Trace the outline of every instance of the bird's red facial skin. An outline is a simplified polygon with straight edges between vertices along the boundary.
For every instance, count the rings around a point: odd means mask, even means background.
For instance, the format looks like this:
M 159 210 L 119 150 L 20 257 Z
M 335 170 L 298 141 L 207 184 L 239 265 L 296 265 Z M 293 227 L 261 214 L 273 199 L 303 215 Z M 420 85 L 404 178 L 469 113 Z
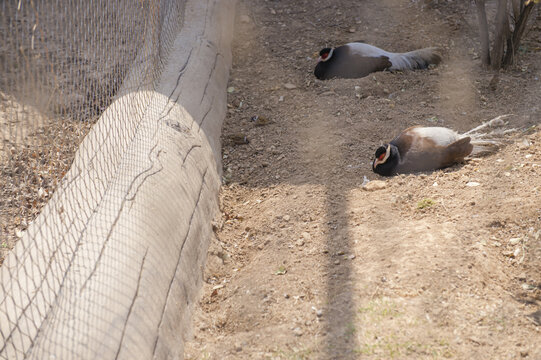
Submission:
M 379 161 L 382 161 L 385 157 L 386 153 L 382 153 L 378 158 Z
M 325 53 L 321 55 L 321 59 L 324 60 L 328 57 L 329 53 Z

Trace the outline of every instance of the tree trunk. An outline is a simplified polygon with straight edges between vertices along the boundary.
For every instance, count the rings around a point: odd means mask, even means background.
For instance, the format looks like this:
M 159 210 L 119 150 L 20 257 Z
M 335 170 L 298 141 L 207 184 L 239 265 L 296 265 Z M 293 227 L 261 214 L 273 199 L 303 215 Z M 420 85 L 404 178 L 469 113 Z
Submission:
M 485 8 L 485 0 L 476 0 L 477 12 L 478 19 L 479 23 L 479 30 L 481 46 L 481 58 L 483 65 L 490 66 L 490 60 L 489 37 L 488 26 Z
M 516 24 L 522 10 L 523 6 L 523 0 L 512 0 L 512 4 L 514 23 Z
M 498 0 L 498 6 L 496 16 L 496 29 L 493 47 L 492 51 L 491 64 L 493 68 L 497 70 L 501 68 L 503 64 L 504 50 L 504 46 L 507 40 L 507 36 L 509 32 L 509 27 L 507 9 L 508 0 Z
M 527 21 L 535 3 L 532 2 L 524 7 L 520 13 L 520 14 L 515 22 L 515 26 L 513 34 L 509 37 L 508 42 L 507 50 L 504 57 L 503 62 L 503 66 L 507 66 L 513 64 L 515 55 L 519 48 L 521 38 L 525 30 Z

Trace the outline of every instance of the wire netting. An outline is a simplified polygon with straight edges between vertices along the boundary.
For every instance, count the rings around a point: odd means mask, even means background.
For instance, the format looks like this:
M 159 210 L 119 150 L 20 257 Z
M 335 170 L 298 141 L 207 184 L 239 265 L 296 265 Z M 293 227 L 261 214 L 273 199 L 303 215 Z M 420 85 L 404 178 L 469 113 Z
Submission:
M 27 230 L 54 194 L 58 199 L 71 198 L 62 194 L 69 188 L 65 176 L 71 168 L 80 144 L 103 114 L 108 111 L 109 124 L 95 136 L 94 148 L 85 148 L 84 158 L 104 157 L 92 163 L 104 168 L 99 171 L 106 173 L 113 168 L 115 146 L 124 147 L 141 117 L 151 111 L 152 93 L 163 71 L 176 35 L 183 26 L 185 1 L 165 0 L 71 0 L 67 1 L 35 0 L 0 0 L 0 264 L 15 251 L 12 269 L 0 281 L 0 357 L 13 359 L 29 357 L 32 348 L 66 346 L 66 333 L 59 333 L 48 339 L 49 345 L 36 344 L 37 333 L 43 330 L 41 325 L 48 317 L 64 315 L 48 313 L 50 306 L 59 298 L 52 296 L 35 299 L 35 290 L 58 285 L 49 281 L 49 273 L 64 274 L 62 262 L 54 262 L 71 250 L 63 248 L 68 241 L 59 234 L 42 249 L 30 249 L 16 245 L 24 238 L 46 233 L 62 234 L 66 230 L 87 226 L 78 219 L 67 217 L 63 223 L 49 221 L 47 216 L 27 234 Z M 80 188 L 68 190 L 76 193 L 58 212 L 82 213 L 92 207 L 80 203 L 93 202 L 94 189 L 101 189 L 103 179 L 91 178 Z M 29 275 L 37 283 L 22 283 L 12 275 L 26 270 L 16 264 L 29 260 L 35 262 L 38 273 Z M 114 291 L 99 289 L 91 296 L 108 297 L 115 303 Z M 85 329 L 73 327 L 72 342 L 86 342 L 75 335 Z M 112 108 L 111 104 L 122 97 L 132 99 Z M 99 350 L 89 346 L 89 351 L 95 351 L 91 357 L 100 358 Z M 52 260 L 47 264 L 40 259 L 46 253 Z M 6 308 L 16 309 L 15 313 L 1 313 Z M 69 358 L 69 349 L 57 352 Z M 37 302 L 35 307 L 16 305 Z M 107 309 L 101 309 L 101 315 L 106 319 Z M 111 146 L 111 151 L 103 151 L 102 146 Z M 52 281 L 60 283 L 66 279 L 58 278 Z M 69 312 L 69 307 L 62 307 L 60 311 Z
M 104 0 L 82 1 L 3 1 L 0 5 L 0 129 L 1 133 L 0 156 L 0 219 L 1 243 L 0 263 L 53 192 L 71 164 L 79 143 L 103 111 L 117 95 L 129 70 L 131 73 L 130 84 L 121 89 L 126 93 L 136 89 L 151 89 L 162 69 L 167 53 L 181 20 L 181 3 L 174 1 L 110 1 Z M 164 22 L 168 16 L 176 16 L 178 21 L 167 21 L 168 27 L 163 29 Z M 118 114 L 120 128 L 123 114 Z

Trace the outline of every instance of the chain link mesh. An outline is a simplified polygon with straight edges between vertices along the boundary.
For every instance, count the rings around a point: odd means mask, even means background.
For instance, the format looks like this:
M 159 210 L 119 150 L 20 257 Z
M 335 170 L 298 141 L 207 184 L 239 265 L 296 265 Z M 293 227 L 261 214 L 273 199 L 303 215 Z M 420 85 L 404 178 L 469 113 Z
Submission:
M 9 256 L 14 258 L 10 270 L 2 272 L 0 283 L 0 358 L 42 358 L 36 349 L 47 349 L 46 353 L 60 353 L 59 358 L 75 358 L 70 349 L 87 345 L 88 358 L 99 358 L 102 350 L 92 346 L 92 339 L 81 339 L 78 334 L 90 333 L 79 325 L 94 326 L 101 321 L 111 324 L 111 332 L 121 328 L 102 306 L 89 308 L 87 313 L 76 315 L 68 302 L 50 312 L 52 304 L 62 300 L 53 292 L 42 291 L 46 288 L 59 288 L 73 279 L 48 276 L 52 273 L 64 274 L 67 267 L 85 265 L 70 261 L 63 262 L 58 259 L 75 251 L 72 240 L 58 235 L 43 248 L 21 246 L 23 237 L 32 238 L 41 234 L 62 234 L 88 226 L 76 217 L 66 217 L 62 222 L 50 221 L 47 214 L 41 214 L 39 224 L 33 223 L 54 195 L 63 208 L 54 208 L 59 212 L 81 213 L 81 218 L 96 206 L 94 195 L 104 191 L 103 178 L 90 178 L 74 189 L 68 185 L 79 175 L 66 179 L 78 151 L 84 151 L 81 157 L 102 168 L 97 172 L 106 174 L 117 170 L 118 151 L 125 149 L 143 117 L 154 111 L 158 117 L 156 97 L 152 95 L 163 72 L 176 36 L 183 26 L 185 0 L 95 0 L 89 1 L 8 0 L 0 2 L 0 265 Z M 122 297 L 121 284 L 114 290 L 112 285 L 95 288 L 89 296 L 100 299 L 100 304 L 115 304 Z M 50 331 L 42 326 L 53 318 L 70 320 L 82 315 L 87 320 L 68 323 L 61 332 Z M 79 242 L 81 252 L 88 251 L 88 262 L 95 255 L 99 257 L 103 255 L 94 245 Z M 137 250 L 140 244 L 133 244 L 134 249 L 115 249 L 120 252 L 119 262 L 138 255 Z M 109 120 L 99 131 L 90 132 L 105 111 Z M 26 275 L 36 282 L 26 283 L 12 276 L 29 271 L 40 273 Z M 94 148 L 79 148 L 86 135 L 91 135 Z M 133 270 L 133 279 L 116 280 L 140 284 L 139 268 Z M 143 149 L 139 150 L 152 164 L 157 161 Z M 115 211 L 111 208 L 110 217 L 104 223 L 114 221 Z M 103 197 L 112 196 L 115 189 L 108 189 Z M 107 231 L 107 227 L 97 226 L 95 232 Z M 52 334 L 46 338 L 37 336 L 46 331 Z M 30 270 L 20 264 L 34 262 Z M 153 224 L 133 224 L 145 229 Z M 15 309 L 14 313 L 2 313 L 3 309 Z M 79 169 L 81 173 L 93 169 Z M 175 251 L 174 247 L 163 251 Z

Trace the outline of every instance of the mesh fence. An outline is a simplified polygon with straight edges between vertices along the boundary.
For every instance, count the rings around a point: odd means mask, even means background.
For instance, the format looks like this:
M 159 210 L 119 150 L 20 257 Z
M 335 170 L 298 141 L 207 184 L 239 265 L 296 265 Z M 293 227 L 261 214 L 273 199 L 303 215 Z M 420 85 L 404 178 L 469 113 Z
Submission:
M 179 1 L 112 1 L 104 0 L 82 1 L 33 1 L 2 1 L 0 20 L 0 127 L 1 134 L 0 155 L 1 164 L 0 183 L 0 230 L 2 236 L 0 262 L 38 213 L 70 166 L 79 143 L 103 111 L 117 95 L 129 70 L 131 77 L 122 89 L 124 93 L 143 88 L 151 89 L 161 72 L 164 59 L 180 24 L 182 5 Z M 168 27 L 162 28 L 166 16 L 176 16 L 178 21 L 167 21 Z M 116 115 L 120 129 L 123 114 Z
M 120 303 L 142 323 L 148 320 L 144 311 L 133 304 L 133 294 L 125 294 L 124 284 L 129 283 L 137 294 L 143 292 L 144 282 L 173 281 L 168 278 L 160 279 L 159 273 L 142 280 L 141 271 L 152 261 L 159 263 L 162 254 L 178 251 L 176 245 L 162 249 L 163 253 L 152 254 L 135 241 L 130 248 L 112 248 L 109 256 L 101 245 L 73 238 L 93 225 L 93 233 L 108 239 L 118 219 L 116 210 L 134 199 L 141 181 L 163 169 L 159 159 L 163 154 L 151 152 L 157 145 L 144 139 L 153 137 L 155 130 L 141 131 L 142 119 L 150 114 L 158 118 L 171 115 L 171 108 L 164 116 L 161 101 L 153 94 L 167 64 L 173 44 L 186 19 L 185 12 L 186 0 L 68 0 L 0 0 L 0 263 L 3 271 L 0 280 L 0 357 L 12 359 L 25 358 L 43 358 L 44 354 L 57 354 L 56 358 L 77 358 L 83 352 L 87 358 L 101 358 L 106 349 L 119 356 L 118 342 L 126 341 L 124 320 L 116 319 L 114 309 Z M 130 169 L 122 167 L 125 161 L 119 154 L 128 149 L 134 137 L 142 137 L 143 148 L 133 150 L 133 161 L 144 160 L 134 183 L 108 187 L 104 183 L 117 172 L 130 173 Z M 93 264 L 108 257 L 110 263 L 130 264 L 130 257 L 137 258 L 140 268 L 128 269 L 128 278 L 116 279 L 106 286 L 92 285 L 90 277 L 116 277 Z M 103 329 L 109 329 L 112 340 L 107 344 L 107 333 L 98 334 L 100 340 L 93 339 L 88 327 L 98 326 L 101 321 Z M 181 125 L 169 123 L 170 131 L 185 137 L 188 142 L 193 140 Z M 88 299 L 88 305 L 76 315 L 69 303 Z M 154 224 L 132 224 L 136 231 L 152 233 Z M 94 224 L 85 220 L 102 205 L 106 207 Z M 48 329 L 48 324 L 56 321 L 64 324 L 62 330 Z M 157 340 L 145 338 L 142 333 L 139 342 L 154 342 L 149 347 L 156 349 Z M 135 346 L 123 357 L 140 358 Z M 32 240 L 40 236 L 49 239 L 38 247 Z M 196 206 L 202 195 L 188 187 L 180 191 L 198 194 Z M 194 144 L 183 156 L 185 161 L 190 152 L 201 145 Z M 169 204 L 172 213 L 183 204 Z M 156 315 L 160 326 L 168 320 Z M 176 290 L 169 284 L 167 297 Z M 115 192 L 127 192 L 128 196 L 116 196 Z M 68 269 L 82 276 L 67 275 Z M 206 170 L 201 170 L 204 188 Z M 71 287 L 79 289 L 68 296 Z

